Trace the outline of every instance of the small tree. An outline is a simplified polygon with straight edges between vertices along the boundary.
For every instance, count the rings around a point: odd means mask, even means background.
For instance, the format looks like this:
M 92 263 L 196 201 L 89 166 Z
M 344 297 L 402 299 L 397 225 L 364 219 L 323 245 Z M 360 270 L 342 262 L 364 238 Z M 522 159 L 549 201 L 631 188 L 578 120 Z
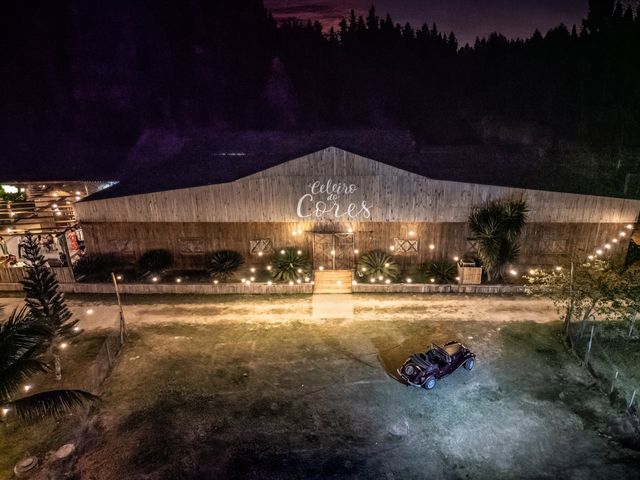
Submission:
M 65 336 L 70 334 L 79 321 L 71 319 L 72 315 L 68 308 L 64 299 L 64 294 L 60 292 L 58 282 L 51 268 L 47 265 L 44 257 L 40 252 L 39 242 L 28 232 L 24 244 L 24 257 L 27 262 L 25 279 L 21 282 L 26 296 L 25 301 L 29 309 L 31 318 L 51 327 L 57 336 Z
M 501 200 L 489 202 L 482 206 L 474 209 L 469 218 L 469 225 L 473 238 L 477 241 L 478 257 L 486 271 L 489 282 L 499 282 L 503 277 L 503 273 L 507 266 L 515 261 L 519 254 L 519 246 L 518 239 L 526 223 L 527 205 L 523 200 Z
M 581 312 L 585 319 L 593 314 L 607 320 L 622 320 L 640 310 L 640 269 L 630 269 L 623 272 L 616 266 L 604 259 L 595 259 L 587 262 L 574 264 L 572 274 L 571 269 L 558 267 L 547 271 L 540 269 L 532 270 L 526 278 L 529 285 L 525 288 L 525 292 L 530 295 L 548 296 L 554 303 L 559 312 L 565 312 L 565 335 L 568 336 L 571 319 L 573 312 Z

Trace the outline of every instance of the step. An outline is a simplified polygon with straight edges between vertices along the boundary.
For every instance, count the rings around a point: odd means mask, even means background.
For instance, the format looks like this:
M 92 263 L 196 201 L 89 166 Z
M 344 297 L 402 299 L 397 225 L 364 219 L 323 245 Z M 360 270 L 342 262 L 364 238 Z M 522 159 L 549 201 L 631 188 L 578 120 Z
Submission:
M 343 294 L 352 293 L 352 276 L 353 274 L 351 270 L 316 270 L 314 276 L 314 293 L 325 294 Z

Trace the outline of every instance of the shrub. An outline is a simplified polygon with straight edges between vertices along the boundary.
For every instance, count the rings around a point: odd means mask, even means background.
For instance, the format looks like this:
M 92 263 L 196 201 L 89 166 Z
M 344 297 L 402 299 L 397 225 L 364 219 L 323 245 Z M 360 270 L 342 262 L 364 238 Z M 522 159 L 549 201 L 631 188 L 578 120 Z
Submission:
M 377 280 L 381 277 L 385 279 L 395 280 L 400 274 L 400 269 L 396 261 L 388 254 L 381 250 L 373 250 L 362 255 L 358 261 L 357 270 L 357 275 L 368 279 L 373 278 Z
M 457 275 L 457 267 L 455 262 L 446 258 L 442 258 L 429 262 L 425 263 L 421 266 L 421 270 L 426 278 L 427 282 L 431 283 L 431 279 L 435 279 L 433 283 L 444 284 L 449 284 L 454 283 Z
M 244 259 L 242 255 L 236 251 L 226 250 L 220 250 L 222 251 L 217 251 L 212 254 L 209 261 L 208 272 L 212 280 L 227 281 L 232 278 L 234 274 L 244 263 Z
M 123 263 L 117 257 L 111 254 L 93 254 L 87 255 L 78 259 L 73 266 L 73 272 L 76 277 L 106 272 L 111 270 L 121 265 Z
M 154 272 L 166 269 L 172 265 L 173 259 L 171 252 L 163 249 L 156 249 L 145 252 L 138 261 L 138 264 L 142 270 Z
M 298 249 L 292 247 L 288 247 L 274 256 L 272 263 L 272 277 L 278 281 L 296 281 L 303 278 L 310 273 L 311 263 L 307 256 L 302 253 L 298 253 Z

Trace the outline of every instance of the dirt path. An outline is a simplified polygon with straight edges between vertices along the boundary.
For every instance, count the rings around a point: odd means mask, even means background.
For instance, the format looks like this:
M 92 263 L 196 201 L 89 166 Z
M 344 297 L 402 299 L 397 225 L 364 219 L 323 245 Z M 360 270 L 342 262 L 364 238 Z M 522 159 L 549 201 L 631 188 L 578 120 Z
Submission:
M 391 294 L 364 295 L 269 296 L 127 296 L 124 308 L 127 322 L 132 325 L 173 323 L 178 318 L 188 323 L 207 324 L 222 322 L 284 323 L 291 322 L 321 322 L 328 319 L 340 319 L 344 322 L 370 321 L 374 320 L 383 321 L 468 320 L 498 322 L 511 322 L 532 321 L 538 323 L 557 321 L 559 316 L 551 302 L 545 299 L 529 298 L 521 296 L 487 296 Z M 83 296 L 70 298 L 68 303 L 74 314 L 80 318 L 84 329 L 90 329 L 115 325 L 118 310 L 113 300 L 104 296 Z M 0 297 L 0 305 L 5 305 L 5 313 L 24 304 L 20 297 Z

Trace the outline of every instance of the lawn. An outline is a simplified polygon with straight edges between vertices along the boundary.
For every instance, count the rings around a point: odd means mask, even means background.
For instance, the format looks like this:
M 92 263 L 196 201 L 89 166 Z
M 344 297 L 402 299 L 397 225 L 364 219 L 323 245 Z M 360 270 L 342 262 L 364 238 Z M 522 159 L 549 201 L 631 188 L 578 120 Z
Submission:
M 481 298 L 434 296 L 351 296 L 340 302 L 307 297 L 213 297 L 127 300 L 130 338 L 113 373 L 103 386 L 103 402 L 85 427 L 67 424 L 63 434 L 29 449 L 38 454 L 76 437 L 80 448 L 72 461 L 53 463 L 41 477 L 90 479 L 313 478 L 366 478 L 407 479 L 438 478 L 637 478 L 640 453 L 627 447 L 633 443 L 622 420 L 596 382 L 560 342 L 560 322 L 538 323 L 511 319 L 542 318 L 536 302 L 503 297 Z M 428 392 L 399 384 L 392 375 L 409 354 L 422 349 L 431 342 L 462 339 L 479 357 L 474 371 L 459 370 Z M 92 304 L 96 317 L 104 305 Z M 498 321 L 484 321 L 493 315 Z

